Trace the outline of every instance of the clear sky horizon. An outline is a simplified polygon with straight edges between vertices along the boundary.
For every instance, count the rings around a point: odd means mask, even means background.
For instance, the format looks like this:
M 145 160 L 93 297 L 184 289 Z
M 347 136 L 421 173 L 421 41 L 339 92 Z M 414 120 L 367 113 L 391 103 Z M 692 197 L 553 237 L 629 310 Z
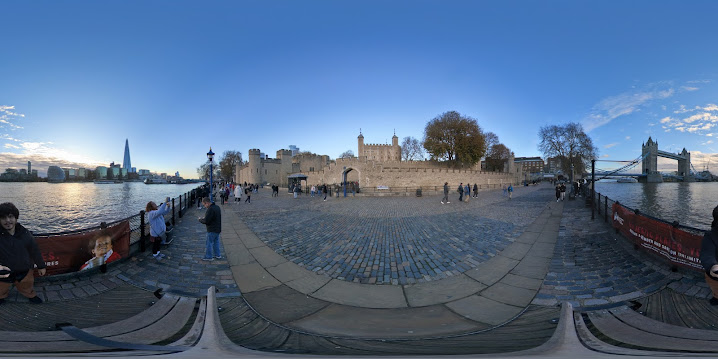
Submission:
M 226 150 L 239 150 L 246 157 L 249 148 L 258 148 L 271 157 L 289 145 L 335 158 L 348 149 L 356 153 L 360 127 L 366 143 L 390 143 L 392 135 L 422 139 L 426 122 L 451 109 L 476 119 L 483 131 L 491 131 L 518 156 L 538 156 L 539 127 L 579 121 L 598 147 L 601 160 L 630 160 L 640 156 L 641 145 L 650 135 L 664 152 L 691 151 L 694 166 L 700 170 L 711 161 L 711 168 L 718 166 L 718 129 L 718 48 L 713 43 L 717 31 L 713 21 L 718 9 L 716 1 L 275 1 L 8 1 L 0 2 L 3 54 L 0 60 L 0 168 L 25 168 L 29 159 L 42 175 L 50 164 L 75 167 L 122 163 L 125 139 L 129 140 L 133 167 L 194 178 L 210 147 L 220 156 Z M 663 170 L 675 169 L 675 161 L 662 161 Z

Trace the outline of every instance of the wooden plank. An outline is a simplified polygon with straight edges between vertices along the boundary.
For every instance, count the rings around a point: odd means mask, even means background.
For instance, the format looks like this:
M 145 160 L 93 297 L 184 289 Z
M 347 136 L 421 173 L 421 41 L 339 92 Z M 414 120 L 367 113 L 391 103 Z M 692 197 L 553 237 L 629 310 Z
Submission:
M 0 343 L 5 337 L 5 333 L 23 331 L 42 332 L 55 331 L 54 323 L 69 322 L 79 328 L 87 328 L 107 324 L 128 318 L 141 312 L 149 307 L 148 303 L 156 300 L 152 293 L 126 284 L 119 284 L 113 289 L 100 294 L 87 297 L 61 301 L 52 301 L 37 305 L 23 301 L 13 302 L 9 301 L 5 303 L 0 311 L 0 321 L 3 332 L 0 332 Z
M 713 341 L 697 340 L 669 337 L 646 332 L 635 328 L 624 323 L 619 320 L 606 310 L 589 313 L 589 318 L 596 328 L 609 338 L 624 343 L 644 348 L 650 348 L 679 351 L 702 352 L 718 353 L 718 345 Z
M 107 350 L 107 348 L 78 341 L 61 331 L 43 332 L 28 332 L 1 332 L 0 351 L 4 353 L 47 352 L 77 352 Z M 178 297 L 165 296 L 153 306 L 134 316 L 117 322 L 86 329 L 88 333 L 102 337 L 102 334 L 115 333 L 122 334 L 136 330 L 141 330 L 164 318 L 175 306 L 179 301 Z M 145 333 L 144 337 L 151 340 L 155 338 Z M 182 307 L 178 307 L 176 316 L 182 311 Z M 184 326 L 189 317 L 187 316 L 180 327 Z M 115 340 L 126 341 L 120 337 L 111 338 Z M 161 340 L 150 342 L 140 342 L 147 344 L 154 343 Z M 190 299 L 183 300 L 189 303 Z M 194 306 L 193 301 L 190 313 Z M 165 321 L 164 325 L 170 327 Z
M 646 317 L 628 308 L 624 307 L 623 308 L 611 309 L 610 312 L 621 321 L 635 328 L 643 331 L 668 337 L 714 341 L 717 348 L 718 346 L 718 331 L 696 329 L 673 325 L 657 321 Z
M 583 319 L 581 313 L 575 311 L 574 316 L 574 320 L 576 331 L 582 342 L 587 348 L 600 352 L 610 354 L 632 356 L 639 355 L 652 357 L 656 356 L 661 352 L 639 350 L 615 346 L 604 342 L 595 337 L 588 328 Z
M 194 322 L 192 326 L 188 332 L 181 338 L 173 343 L 169 344 L 171 346 L 192 346 L 196 344 L 201 336 L 204 325 L 206 318 L 207 301 L 206 297 L 203 297 L 200 302 L 197 314 Z
M 644 310 L 647 316 L 651 318 L 659 321 L 663 321 L 663 313 L 661 309 L 661 300 L 662 296 L 666 291 L 665 289 L 651 296 Z
M 139 314 L 129 318 L 109 324 L 85 329 L 87 332 L 98 337 L 106 337 L 115 336 L 126 333 L 132 332 L 151 325 L 165 316 L 176 304 L 179 301 L 180 297 L 165 295 L 157 302 L 149 308 Z
M 116 336 L 106 337 L 106 339 L 123 342 L 138 344 L 154 344 L 170 338 L 184 327 L 193 313 L 196 302 L 196 298 L 188 298 L 184 297 L 179 299 L 175 305 L 166 315 L 152 323 L 151 325 L 143 327 L 137 330 Z

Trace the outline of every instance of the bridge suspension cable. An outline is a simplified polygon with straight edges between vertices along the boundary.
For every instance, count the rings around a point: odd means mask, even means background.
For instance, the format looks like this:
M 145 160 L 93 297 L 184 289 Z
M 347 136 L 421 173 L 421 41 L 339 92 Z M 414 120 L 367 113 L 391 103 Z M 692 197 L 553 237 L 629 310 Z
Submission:
M 647 153 L 640 156 L 633 160 L 629 161 L 610 161 L 611 162 L 628 162 L 627 164 L 619 168 L 609 172 L 609 170 L 601 170 L 603 176 L 595 180 L 598 181 L 604 179 L 617 173 L 622 172 L 635 167 L 636 166 L 647 157 L 648 153 Z

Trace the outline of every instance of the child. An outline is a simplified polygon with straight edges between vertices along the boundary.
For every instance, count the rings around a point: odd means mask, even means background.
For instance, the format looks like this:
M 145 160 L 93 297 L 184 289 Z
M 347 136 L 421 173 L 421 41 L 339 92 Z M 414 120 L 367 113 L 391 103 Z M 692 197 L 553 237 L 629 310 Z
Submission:
M 114 261 L 121 258 L 120 254 L 113 251 L 112 240 L 111 234 L 105 230 L 102 230 L 96 237 L 89 241 L 89 245 L 88 246 L 92 248 L 91 251 L 93 257 L 80 267 L 80 271 L 100 266 Z

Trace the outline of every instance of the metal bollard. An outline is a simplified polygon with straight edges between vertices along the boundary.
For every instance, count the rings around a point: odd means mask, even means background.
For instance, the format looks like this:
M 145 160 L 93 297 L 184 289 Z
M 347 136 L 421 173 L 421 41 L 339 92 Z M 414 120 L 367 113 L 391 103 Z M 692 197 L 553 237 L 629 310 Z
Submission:
M 173 226 L 175 225 L 175 201 L 173 197 L 172 200 L 172 217 L 171 221 Z
M 179 198 L 179 218 L 182 218 L 183 215 L 182 210 L 182 195 L 180 195 Z

